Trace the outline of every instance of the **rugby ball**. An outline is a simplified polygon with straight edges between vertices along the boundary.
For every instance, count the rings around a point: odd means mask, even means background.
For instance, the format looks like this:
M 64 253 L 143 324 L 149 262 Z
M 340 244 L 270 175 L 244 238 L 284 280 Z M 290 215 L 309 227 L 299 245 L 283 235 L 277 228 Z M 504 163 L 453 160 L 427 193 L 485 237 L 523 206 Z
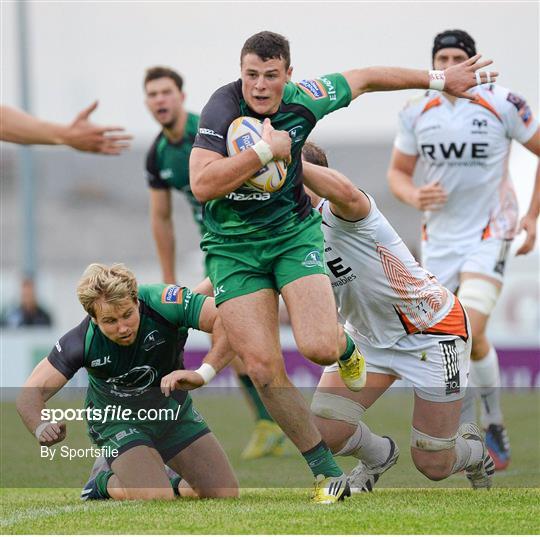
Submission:
M 262 122 L 255 118 L 246 116 L 242 116 L 234 120 L 228 128 L 227 137 L 227 148 L 229 156 L 233 156 L 251 147 L 261 139 L 262 126 Z M 253 177 L 246 181 L 245 186 L 252 189 L 263 192 L 276 192 L 282 187 L 285 181 L 287 173 L 287 164 L 282 160 L 276 160 L 270 162 L 259 170 Z

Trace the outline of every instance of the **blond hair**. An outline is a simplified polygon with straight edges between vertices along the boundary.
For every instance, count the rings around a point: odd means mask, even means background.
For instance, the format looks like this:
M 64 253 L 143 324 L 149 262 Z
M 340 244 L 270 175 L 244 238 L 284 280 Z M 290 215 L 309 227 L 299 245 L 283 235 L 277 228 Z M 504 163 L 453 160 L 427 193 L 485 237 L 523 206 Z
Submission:
M 136 302 L 138 294 L 138 287 L 136 279 L 134 275 L 125 265 L 117 263 L 110 266 L 97 263 L 92 263 L 85 270 L 77 286 L 77 292 L 78 298 L 85 311 L 91 316 L 95 318 L 95 305 L 96 301 L 102 298 L 108 303 L 117 303 L 129 298 Z

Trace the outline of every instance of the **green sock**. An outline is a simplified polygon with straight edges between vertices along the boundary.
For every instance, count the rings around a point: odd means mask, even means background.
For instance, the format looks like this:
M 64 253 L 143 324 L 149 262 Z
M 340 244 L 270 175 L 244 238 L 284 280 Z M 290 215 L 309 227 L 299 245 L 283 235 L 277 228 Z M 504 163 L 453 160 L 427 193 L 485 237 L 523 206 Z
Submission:
M 254 406 L 257 418 L 265 420 L 274 421 L 270 414 L 269 414 L 262 401 L 251 379 L 248 375 L 240 375 L 239 373 L 238 378 L 247 391 L 248 395 Z
M 108 481 L 114 472 L 111 470 L 106 471 L 102 471 L 98 473 L 95 479 L 97 489 L 99 494 L 105 499 L 110 498 L 107 488 Z
M 351 337 L 346 333 L 345 334 L 346 339 L 347 343 L 347 346 L 345 351 L 341 357 L 340 356 L 339 361 L 345 361 L 349 359 L 353 353 L 355 349 L 355 344 Z
M 182 478 L 179 476 L 175 476 L 177 477 L 171 477 L 169 480 L 174 493 L 175 497 L 180 497 L 181 495 L 178 487 L 180 483 Z
M 309 466 L 315 477 L 321 474 L 325 477 L 336 477 L 341 476 L 343 472 L 334 459 L 331 452 L 323 440 L 321 442 L 311 449 L 303 453 L 302 454 Z

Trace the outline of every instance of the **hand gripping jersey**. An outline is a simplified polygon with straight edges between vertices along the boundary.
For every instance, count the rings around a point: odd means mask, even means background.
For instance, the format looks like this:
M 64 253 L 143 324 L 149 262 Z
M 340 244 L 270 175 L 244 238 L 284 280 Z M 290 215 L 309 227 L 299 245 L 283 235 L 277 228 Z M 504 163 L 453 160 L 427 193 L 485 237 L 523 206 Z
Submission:
M 189 158 L 198 128 L 199 116 L 192 113 L 188 113 L 183 139 L 176 143 L 170 142 L 162 132 L 157 136 L 147 154 L 146 161 L 146 176 L 150 189 L 169 189 L 173 188 L 184 194 L 189 202 L 192 210 L 193 217 L 203 234 L 204 230 L 201 203 L 195 198 L 191 191 L 189 179 Z
M 465 316 L 460 304 L 450 292 L 439 284 L 435 277 L 420 266 L 390 224 L 378 209 L 372 197 L 368 196 L 372 207 L 367 217 L 357 222 L 351 222 L 340 219 L 331 212 L 329 202 L 325 199 L 320 208 L 323 219 L 323 230 L 325 241 L 325 258 L 338 308 L 339 316 L 347 331 L 360 341 L 364 341 L 373 347 L 388 348 L 408 334 L 452 334 L 467 339 Z
M 154 408 L 167 407 L 170 401 L 160 393 L 160 382 L 162 377 L 181 367 L 181 355 L 187 336 L 187 328 L 198 328 L 200 312 L 206 296 L 191 293 L 189 289 L 174 285 L 157 284 L 139 286 L 139 301 L 140 323 L 136 341 L 128 346 L 120 346 L 108 339 L 88 316 L 76 327 L 60 338 L 48 357 L 49 362 L 69 380 L 79 368 L 87 368 L 89 383 L 85 406 L 104 408 L 108 403 L 127 407 L 150 407 Z M 173 392 L 173 397 L 186 399 L 186 392 Z
M 425 184 L 435 180 L 439 181 L 448 194 L 448 201 L 441 210 L 424 212 L 424 239 L 442 250 L 458 252 L 488 236 L 500 239 L 512 239 L 515 233 L 518 215 L 517 201 L 508 172 L 509 153 L 512 138 L 524 144 L 531 139 L 538 126 L 527 103 L 519 96 L 502 87 L 486 84 L 470 90 L 475 94 L 475 100 L 458 99 L 452 104 L 441 92 L 427 91 L 423 96 L 410 101 L 399 116 L 399 128 L 394 146 L 407 155 L 418 155 L 423 166 L 421 178 Z
M 301 178 L 301 150 L 308 136 L 319 120 L 329 113 L 349 105 L 351 98 L 350 88 L 345 78 L 337 73 L 319 77 L 313 80 L 305 80 L 297 84 L 290 82 L 286 84 L 283 97 L 278 111 L 269 117 L 274 128 L 288 132 L 292 141 L 291 154 L 292 158 L 283 187 L 275 193 L 257 192 L 243 186 L 224 197 L 207 202 L 204 207 L 204 221 L 208 230 L 215 235 L 241 237 L 263 237 L 290 229 L 309 215 L 311 208 L 310 201 L 304 190 Z M 249 109 L 243 97 L 241 79 L 217 90 L 202 111 L 199 130 L 193 147 L 198 147 L 213 151 L 227 157 L 226 138 L 229 125 L 237 117 L 250 116 L 265 120 Z

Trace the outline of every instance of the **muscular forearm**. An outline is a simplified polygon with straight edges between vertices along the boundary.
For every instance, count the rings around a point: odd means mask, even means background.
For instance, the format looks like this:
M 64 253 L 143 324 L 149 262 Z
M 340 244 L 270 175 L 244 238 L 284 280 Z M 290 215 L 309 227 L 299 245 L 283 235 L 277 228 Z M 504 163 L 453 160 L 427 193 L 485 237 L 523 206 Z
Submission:
M 353 99 L 362 94 L 367 92 L 382 91 L 389 91 L 405 89 L 412 89 L 416 88 L 421 89 L 429 87 L 429 74 L 427 70 L 420 70 L 395 67 L 381 67 L 377 66 L 351 70 L 344 73 L 350 85 Z
M 209 163 L 200 170 L 191 173 L 191 188 L 194 195 L 200 202 L 205 202 L 225 196 L 238 188 L 255 174 L 262 166 L 259 158 L 255 151 L 250 149 L 232 157 L 224 158 L 220 158 Z
M 34 117 L 20 110 L 5 106 L 1 106 L 0 135 L 0 139 L 9 142 L 24 144 L 33 144 L 58 145 L 65 142 L 65 136 L 67 128 L 63 125 L 47 122 Z
M 152 217 L 152 228 L 157 250 L 161 265 L 162 271 L 162 276 L 164 283 L 175 283 L 175 239 L 172 219 L 162 219 L 158 217 Z
M 42 389 L 35 387 L 23 387 L 16 400 L 16 408 L 24 424 L 32 435 L 38 426 L 42 423 L 41 412 L 45 406 L 45 401 L 46 399 Z

